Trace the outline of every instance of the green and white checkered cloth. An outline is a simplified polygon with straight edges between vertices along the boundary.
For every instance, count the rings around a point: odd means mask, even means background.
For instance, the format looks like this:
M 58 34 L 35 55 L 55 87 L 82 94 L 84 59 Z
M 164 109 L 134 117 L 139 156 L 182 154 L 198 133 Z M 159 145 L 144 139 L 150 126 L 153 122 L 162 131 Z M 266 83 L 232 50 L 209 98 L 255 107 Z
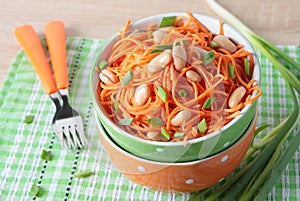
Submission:
M 93 108 L 88 88 L 89 73 L 93 66 L 93 62 L 103 43 L 103 40 L 80 38 L 67 38 L 67 53 L 69 68 L 70 102 L 80 113 L 84 121 L 84 130 L 93 145 L 84 150 L 63 150 L 57 138 L 52 130 L 51 123 L 55 108 L 53 104 L 42 88 L 41 84 L 23 51 L 21 49 L 13 62 L 0 92 L 0 195 L 0 200 L 16 201 L 21 200 L 124 200 L 187 200 L 193 194 L 177 194 L 157 192 L 133 183 L 126 178 L 115 169 L 102 148 L 98 137 L 93 114 Z M 284 82 L 280 75 L 263 56 L 259 54 L 262 69 L 261 80 L 261 86 L 264 92 L 259 101 L 259 110 L 258 126 L 267 122 L 272 127 L 282 121 L 292 109 L 292 102 L 285 87 Z M 296 153 L 268 196 L 268 200 L 300 200 L 300 148 Z M 300 58 L 299 48 L 295 46 L 283 46 L 282 49 L 299 62 Z M 41 186 L 44 190 L 42 197 L 35 197 L 29 192 L 33 183 Z M 74 178 L 74 173 L 90 169 L 96 174 L 84 179 Z M 50 151 L 53 155 L 52 161 L 46 162 L 40 158 L 43 149 Z M 35 120 L 30 124 L 23 123 L 26 115 L 33 115 Z

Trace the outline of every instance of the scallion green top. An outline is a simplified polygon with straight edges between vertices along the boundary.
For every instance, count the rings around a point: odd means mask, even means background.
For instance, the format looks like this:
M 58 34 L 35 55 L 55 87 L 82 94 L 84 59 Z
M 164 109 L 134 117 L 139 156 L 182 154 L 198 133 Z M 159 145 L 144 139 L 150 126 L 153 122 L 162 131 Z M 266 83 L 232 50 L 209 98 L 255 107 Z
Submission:
M 207 65 L 212 62 L 215 58 L 213 51 L 212 50 L 203 55 L 203 61 L 205 65 Z
M 123 118 L 125 119 L 120 119 L 118 123 L 120 125 L 124 125 L 122 126 L 129 125 L 132 123 L 133 119 L 134 118 Z
M 230 78 L 233 79 L 235 78 L 234 67 L 232 64 L 228 64 L 228 73 Z
M 202 134 L 205 133 L 205 132 L 207 129 L 206 119 L 204 118 L 203 118 L 198 125 L 199 132 Z
M 207 98 L 204 103 L 202 107 L 203 109 L 210 108 L 211 108 L 212 105 L 215 100 L 215 98 L 211 97 L 212 98 Z
M 164 103 L 165 102 L 167 101 L 167 94 L 165 90 L 162 88 L 164 87 L 158 86 L 158 95 Z
M 108 66 L 108 62 L 105 60 L 101 60 L 98 65 L 98 68 L 102 70 L 106 68 Z
M 249 60 L 247 57 L 245 60 L 244 58 L 244 70 L 246 75 L 249 76 L 250 74 Z
M 52 160 L 52 156 L 51 153 L 43 149 L 41 155 L 41 159 L 48 161 L 51 161 Z
M 163 17 L 161 22 L 159 26 L 159 28 L 165 27 L 172 26 L 176 18 L 176 16 L 166 16 L 168 17 Z
M 170 133 L 164 128 L 161 129 L 161 134 L 168 140 L 170 140 Z
M 122 82 L 124 86 L 127 86 L 130 81 L 131 81 L 133 77 L 133 73 L 132 69 L 129 69 L 125 74 L 122 79 Z
M 161 52 L 167 49 L 171 49 L 173 45 L 172 44 L 168 44 L 166 45 L 159 45 L 156 47 L 157 48 L 153 50 L 149 53 L 151 54 L 159 52 Z
M 146 121 L 147 123 L 153 126 L 160 126 L 164 124 L 164 121 L 160 118 L 156 117 L 152 117 Z

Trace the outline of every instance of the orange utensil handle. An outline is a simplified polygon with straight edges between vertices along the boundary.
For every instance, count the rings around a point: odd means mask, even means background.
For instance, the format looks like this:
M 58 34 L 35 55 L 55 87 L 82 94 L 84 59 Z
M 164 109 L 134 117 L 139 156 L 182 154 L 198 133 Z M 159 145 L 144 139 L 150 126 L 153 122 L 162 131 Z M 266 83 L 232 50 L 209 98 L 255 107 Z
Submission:
M 66 37 L 65 30 L 63 22 L 59 21 L 49 21 L 45 26 L 45 33 L 51 60 L 56 80 L 56 82 L 58 89 L 67 89 L 68 87 L 68 72 L 67 68 L 66 51 Z
M 16 37 L 28 58 L 37 74 L 38 75 L 47 94 L 51 94 L 57 92 L 58 90 L 55 82 L 52 75 L 52 71 L 50 66 L 47 60 L 46 55 L 43 48 L 39 37 L 31 25 L 23 25 L 18 27 L 14 30 L 14 33 Z

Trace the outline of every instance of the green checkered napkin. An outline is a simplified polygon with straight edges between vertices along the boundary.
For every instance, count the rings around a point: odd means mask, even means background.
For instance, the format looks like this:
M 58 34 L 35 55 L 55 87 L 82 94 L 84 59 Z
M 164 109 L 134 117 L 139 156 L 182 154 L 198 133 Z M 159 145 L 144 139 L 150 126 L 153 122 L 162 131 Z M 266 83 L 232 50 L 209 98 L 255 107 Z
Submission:
M 93 114 L 93 109 L 88 87 L 89 72 L 93 66 L 93 61 L 101 48 L 103 41 L 83 38 L 67 38 L 67 52 L 69 67 L 70 93 L 70 102 L 82 115 L 84 122 L 84 129 L 90 141 L 94 141 L 91 146 L 85 150 L 63 150 L 51 127 L 51 122 L 55 109 L 54 105 L 44 91 L 24 52 L 20 51 L 13 62 L 0 92 L 0 175 L 0 200 L 108 200 L 187 200 L 192 194 L 174 194 L 157 192 L 133 183 L 119 173 L 113 166 L 102 148 L 98 137 Z M 259 110 L 258 125 L 268 123 L 272 127 L 285 118 L 292 108 L 291 99 L 285 87 L 285 83 L 279 74 L 263 56 L 258 54 L 261 64 L 261 86 L 264 92 L 259 101 Z M 300 200 L 300 148 L 298 150 L 268 196 L 268 200 Z M 297 46 L 285 46 L 281 49 L 300 62 L 300 54 Z M 33 182 L 44 189 L 42 197 L 36 198 L 29 192 Z M 90 169 L 96 173 L 92 176 L 82 179 L 74 178 L 74 173 Z M 43 149 L 50 151 L 53 155 L 52 161 L 46 162 L 39 157 Z M 23 123 L 26 115 L 33 115 L 35 120 L 30 124 Z

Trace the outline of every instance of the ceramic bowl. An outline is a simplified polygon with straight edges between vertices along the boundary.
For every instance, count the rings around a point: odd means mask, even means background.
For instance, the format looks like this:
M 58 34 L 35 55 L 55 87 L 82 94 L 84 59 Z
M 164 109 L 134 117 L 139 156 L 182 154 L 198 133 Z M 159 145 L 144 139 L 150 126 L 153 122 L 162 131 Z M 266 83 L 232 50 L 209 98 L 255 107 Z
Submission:
M 192 192 L 207 188 L 215 184 L 223 178 L 227 176 L 238 166 L 245 155 L 253 137 L 256 122 L 256 118 L 254 118 L 242 137 L 231 146 L 219 153 L 210 157 L 190 162 L 176 163 L 166 163 L 147 160 L 136 156 L 126 151 L 118 146 L 109 135 L 102 125 L 100 120 L 96 118 L 96 122 L 102 145 L 115 168 L 121 172 L 126 177 L 132 181 L 140 185 L 145 186 L 154 190 L 166 192 Z
M 112 120 L 108 118 L 106 112 L 101 105 L 97 96 L 97 89 L 99 81 L 98 74 L 92 69 L 90 76 L 90 88 L 92 100 L 98 116 L 102 124 L 114 141 L 125 150 L 135 155 L 146 159 L 164 162 L 182 162 L 201 159 L 217 153 L 227 148 L 237 141 L 244 133 L 253 118 L 256 111 L 256 107 L 257 101 L 247 105 L 241 110 L 241 114 L 239 115 L 221 129 L 199 138 L 188 141 L 187 145 L 185 146 L 184 142 L 161 142 L 145 140 L 126 132 L 116 125 Z M 254 54 L 255 69 L 254 70 L 253 77 L 259 84 L 260 76 L 260 69 L 258 61 L 255 56 L 253 47 L 247 40 L 247 39 L 231 26 L 225 23 L 224 26 L 224 34 L 233 39 L 239 44 L 244 44 L 245 49 Z M 183 13 L 168 13 L 145 18 L 132 24 L 129 30 L 142 29 L 153 23 L 159 24 L 163 16 L 186 15 Z M 193 15 L 210 30 L 214 33 L 218 33 L 219 29 L 219 20 L 208 16 L 197 14 Z M 96 58 L 93 66 L 96 66 L 100 60 L 107 58 L 111 48 L 116 41 L 117 35 L 109 40 Z M 252 93 L 255 95 L 256 91 Z

